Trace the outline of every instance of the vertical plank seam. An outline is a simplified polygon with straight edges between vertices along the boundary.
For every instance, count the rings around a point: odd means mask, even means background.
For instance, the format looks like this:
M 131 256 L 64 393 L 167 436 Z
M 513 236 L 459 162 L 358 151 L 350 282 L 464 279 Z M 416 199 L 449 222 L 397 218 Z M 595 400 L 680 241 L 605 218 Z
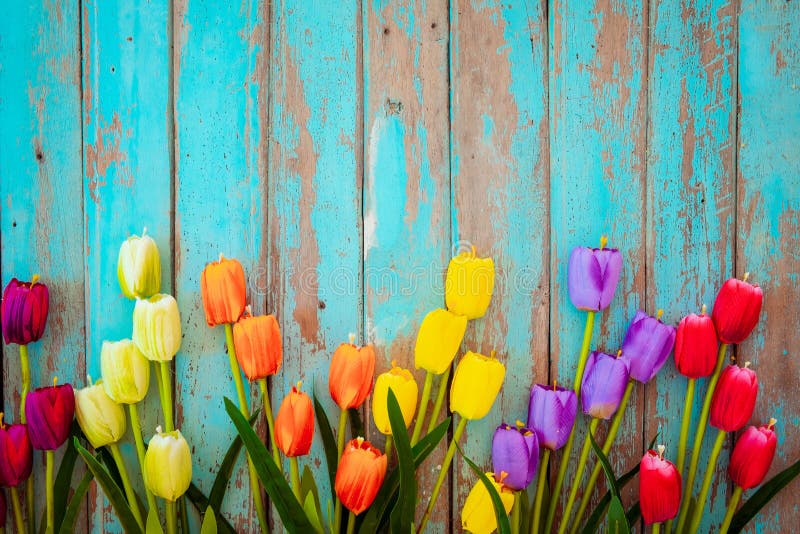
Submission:
M 455 209 L 455 192 L 453 176 L 453 91 L 453 55 L 452 51 L 454 26 L 453 21 L 453 0 L 447 0 L 448 31 L 447 36 L 447 86 L 448 140 L 448 174 L 449 220 L 448 235 L 449 250 L 446 249 L 445 261 L 449 263 L 450 258 L 455 252 L 454 220 L 456 216 Z M 455 495 L 453 490 L 454 478 L 453 468 L 448 475 L 448 491 L 447 500 L 448 504 L 447 525 L 448 533 L 452 534 L 456 531 L 454 527 L 455 515 L 453 501 Z M 448 444 L 452 438 L 453 432 L 453 422 L 452 417 L 447 434 Z M 439 276 L 445 276 L 443 272 Z M 439 387 L 445 387 L 444 383 Z M 446 283 L 444 288 L 446 290 Z
M 265 68 L 264 79 L 266 100 L 261 104 L 266 106 L 265 120 L 266 124 L 261 125 L 261 131 L 266 133 L 266 139 L 262 139 L 258 150 L 264 150 L 264 174 L 262 188 L 263 208 L 264 218 L 263 224 L 264 244 L 264 289 L 263 302 L 265 314 L 272 314 L 278 319 L 277 310 L 271 310 L 270 304 L 275 301 L 274 295 L 270 295 L 272 268 L 271 258 L 272 244 L 272 237 L 270 229 L 270 222 L 272 218 L 272 210 L 270 204 L 270 180 L 272 137 L 272 64 L 273 52 L 272 29 L 272 0 L 265 0 L 264 14 L 265 34 L 264 52 L 267 58 L 263 63 Z M 271 499 L 267 497 L 263 500 L 268 523 L 274 530 L 276 519 Z M 274 406 L 273 392 L 276 374 L 267 378 L 267 393 L 270 397 L 270 407 Z
M 651 101 L 652 97 L 650 72 L 652 28 L 651 15 L 653 4 L 659 0 L 650 0 L 642 4 L 646 12 L 641 15 L 645 33 L 644 46 L 645 50 L 644 85 L 646 93 L 645 99 L 644 150 L 643 166 L 644 192 L 644 204 L 645 222 L 643 230 L 645 247 L 644 258 L 645 288 L 644 302 L 645 306 L 649 305 L 650 293 L 654 294 L 651 310 L 656 309 L 655 292 L 651 291 L 651 281 L 649 265 L 650 248 L 653 244 L 650 233 L 654 223 L 653 209 L 654 205 L 649 195 L 653 194 L 649 178 L 649 165 L 651 134 L 650 130 L 651 124 Z M 643 408 L 641 418 L 641 446 L 640 453 L 644 453 L 647 442 L 646 432 L 648 417 L 649 389 L 655 385 L 652 380 L 649 384 L 644 384 L 643 391 Z M 639 520 L 641 528 L 644 529 L 643 521 Z

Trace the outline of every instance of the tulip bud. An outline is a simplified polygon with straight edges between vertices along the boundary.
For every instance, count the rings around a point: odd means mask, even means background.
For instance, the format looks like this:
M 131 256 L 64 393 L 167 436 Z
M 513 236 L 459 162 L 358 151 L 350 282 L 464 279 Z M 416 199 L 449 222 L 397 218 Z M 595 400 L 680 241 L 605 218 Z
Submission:
M 483 418 L 490 410 L 501 388 L 505 374 L 505 366 L 494 357 L 494 350 L 489 358 L 481 354 L 469 351 L 463 356 L 456 367 L 450 390 L 450 410 L 466 419 L 471 420 Z
M 762 289 L 746 282 L 747 273 L 744 280 L 730 279 L 724 283 L 717 296 L 712 312 L 712 318 L 721 342 L 728 344 L 738 344 L 748 337 L 757 324 L 763 301 Z
M 539 448 L 538 439 L 534 431 L 524 427 L 523 423 L 517 421 L 517 428 L 504 423 L 497 427 L 492 440 L 492 463 L 494 472 L 508 474 L 504 480 L 505 485 L 515 490 L 524 490 L 530 483 L 535 475 L 539 459 Z
M 357 515 L 364 511 L 372 504 L 383 482 L 387 468 L 387 456 L 362 438 L 358 438 L 351 441 L 346 445 L 337 469 L 334 487 L 336 494 L 343 506 Z
M 122 406 L 113 401 L 106 393 L 101 380 L 97 383 L 75 391 L 75 415 L 80 427 L 94 449 L 118 442 L 124 435 L 126 428 L 126 417 Z
M 3 413 L 0 413 L 0 487 L 15 487 L 29 478 L 32 468 L 32 448 L 26 425 L 22 424 L 16 424 L 6 425 L 2 418 Z
M 378 430 L 385 435 L 391 435 L 392 431 L 389 419 L 388 408 L 388 391 L 392 390 L 398 402 L 406 427 L 410 425 L 416 411 L 418 395 L 418 386 L 409 370 L 397 367 L 393 360 L 391 369 L 379 375 L 376 380 L 373 394 L 372 405 L 373 419 Z
M 172 296 L 165 294 L 157 294 L 150 298 L 137 300 L 133 315 L 133 341 L 145 357 L 152 361 L 171 361 L 180 348 L 182 338 L 181 329 L 181 319 L 176 300 Z
M 620 352 L 616 357 L 595 350 L 588 357 L 583 377 L 581 389 L 581 400 L 584 413 L 594 418 L 604 419 L 608 420 L 616 411 L 623 396 L 629 380 L 629 362 L 619 356 Z
M 343 343 L 335 350 L 331 360 L 329 375 L 329 389 L 332 398 L 341 409 L 359 408 L 371 391 L 375 364 L 375 354 L 372 345 L 358 347 L 353 344 L 351 335 L 351 343 Z
M 743 428 L 750 418 L 754 410 L 758 389 L 758 380 L 755 372 L 749 368 L 749 361 L 742 368 L 734 364 L 726 367 L 721 373 L 713 395 L 710 410 L 710 425 L 726 432 L 733 432 Z
M 683 318 L 679 324 L 677 330 L 674 355 L 676 367 L 682 375 L 695 379 L 712 375 L 716 363 L 717 357 L 718 341 L 713 321 L 705 312 L 705 305 L 700 315 L 691 314 Z
M 420 326 L 415 345 L 415 368 L 423 369 L 437 375 L 444 373 L 452 363 L 463 339 L 467 324 L 466 316 L 456 314 L 443 309 L 437 309 L 427 313 Z
M 275 438 L 277 446 L 285 456 L 290 457 L 302 456 L 308 454 L 312 443 L 314 431 L 314 413 L 311 400 L 308 395 L 300 391 L 301 382 L 292 387 L 291 391 L 283 400 L 275 420 Z
M 217 325 L 236 322 L 245 310 L 246 302 L 246 287 L 244 270 L 240 262 L 235 259 L 225 259 L 221 254 L 219 261 L 207 264 L 201 275 L 201 293 L 207 324 L 212 327 Z
M 192 465 L 190 447 L 178 429 L 164 434 L 158 426 L 155 434 L 150 441 L 144 458 L 143 475 L 145 485 L 150 492 L 157 496 L 172 502 L 176 501 L 189 487 L 192 476 Z
M 576 247 L 571 251 L 568 267 L 568 289 L 571 301 L 576 308 L 587 311 L 599 311 L 608 307 L 615 293 L 620 276 L 622 265 L 622 257 L 618 249 L 605 248 L 606 239 L 603 235 L 600 248 Z
M 117 275 L 123 293 L 128 299 L 141 298 L 148 298 L 160 291 L 161 269 L 160 258 L 158 248 L 155 242 L 151 237 L 146 235 L 146 227 L 141 236 L 133 235 L 123 242 L 119 250 Z
M 47 320 L 49 305 L 49 295 L 47 285 L 38 282 L 38 275 L 34 275 L 32 282 L 21 282 L 15 278 L 10 281 L 3 292 L 2 306 L 0 308 L 0 320 L 2 324 L 3 337 L 6 344 L 13 343 L 23 345 L 37 341 L 42 337 Z
M 37 450 L 56 450 L 69 438 L 71 424 L 74 417 L 75 407 L 75 400 L 73 388 L 70 384 L 56 385 L 54 380 L 54 385 L 36 389 L 27 395 L 26 402 L 27 429 L 33 448 Z
M 639 487 L 639 493 L 641 513 L 646 525 L 663 522 L 672 519 L 676 516 L 679 509 L 681 498 L 681 477 L 673 463 L 663 458 L 664 447 L 659 445 L 659 451 L 648 450 L 640 462 Z
M 483 481 L 478 480 L 469 493 L 464 503 L 461 515 L 462 529 L 473 534 L 490 534 L 498 528 L 494 507 L 489 493 Z M 514 495 L 512 490 L 504 484 L 505 480 L 498 480 L 494 473 L 485 473 L 495 487 L 500 496 L 506 515 L 510 512 L 514 504 Z
M 739 437 L 732 452 L 728 469 L 728 474 L 735 484 L 745 490 L 753 488 L 761 484 L 770 468 L 775 453 L 777 441 L 774 429 L 776 419 L 771 419 L 768 425 L 759 427 L 749 426 Z
M 562 447 L 568 439 L 575 420 L 577 409 L 577 397 L 574 391 L 555 385 L 537 384 L 532 387 L 530 396 L 528 416 L 528 427 L 534 430 L 537 435 L 539 445 L 554 451 Z
M 463 252 L 450 260 L 446 276 L 445 299 L 447 309 L 458 315 L 462 315 L 469 319 L 475 319 L 483 316 L 488 308 L 493 291 L 495 272 L 492 258 L 477 258 L 474 246 L 470 252 Z
M 640 310 L 635 315 L 627 331 L 621 348 L 623 357 L 630 362 L 630 377 L 642 383 L 646 383 L 656 375 L 666 361 L 675 343 L 676 327 L 662 323 L 660 319 L 661 310 L 656 318 L 651 316 Z
M 116 342 L 103 341 L 101 352 L 101 362 L 102 384 L 107 395 L 115 402 L 125 404 L 134 404 L 143 400 L 148 391 L 150 380 L 150 363 L 132 341 L 127 339 Z
M 273 315 L 257 316 L 244 315 L 233 327 L 233 339 L 237 359 L 244 373 L 250 381 L 262 379 L 275 374 L 279 371 L 282 363 L 282 340 L 278 323 Z

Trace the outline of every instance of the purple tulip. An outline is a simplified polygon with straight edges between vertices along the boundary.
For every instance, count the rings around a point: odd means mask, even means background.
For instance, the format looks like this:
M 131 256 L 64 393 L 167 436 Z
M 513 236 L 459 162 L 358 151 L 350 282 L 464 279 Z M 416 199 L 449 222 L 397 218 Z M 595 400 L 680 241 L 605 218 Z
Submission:
M 648 315 L 639 309 L 627 330 L 622 346 L 622 357 L 630 362 L 630 377 L 640 382 L 646 383 L 657 374 L 665 362 L 673 348 L 676 337 L 676 327 L 662 323 L 660 319 Z
M 64 443 L 69 436 L 71 424 L 74 417 L 74 391 L 70 384 L 56 385 L 36 389 L 28 394 L 26 400 L 26 411 L 28 431 L 33 448 L 37 450 L 56 450 Z
M 531 389 L 528 417 L 528 427 L 534 430 L 539 441 L 539 445 L 554 451 L 562 447 L 568 439 L 575 420 L 577 408 L 577 397 L 573 390 L 555 386 L 537 384 Z
M 515 490 L 523 490 L 529 485 L 534 476 L 538 466 L 539 448 L 537 436 L 532 430 L 525 428 L 521 422 L 517 422 L 518 427 L 502 424 L 495 431 L 492 443 L 492 454 L 493 470 L 496 477 L 500 477 L 501 472 L 508 474 L 504 480 L 505 485 Z
M 622 266 L 622 257 L 618 249 L 605 248 L 605 236 L 601 241 L 601 248 L 577 247 L 572 250 L 568 266 L 568 288 L 571 300 L 574 306 L 581 310 L 592 311 L 599 311 L 608 307 L 614 295 L 619 279 Z
M 21 282 L 14 277 L 4 289 L 1 311 L 3 337 L 6 344 L 13 343 L 23 345 L 37 341 L 41 338 L 46 324 L 49 306 L 49 296 L 47 286 L 38 282 L 38 276 L 34 276 L 32 282 Z
M 620 403 L 628 382 L 630 363 L 625 359 L 594 350 L 588 357 L 584 373 L 581 389 L 581 397 L 583 412 L 594 418 L 609 419 L 617 409 Z

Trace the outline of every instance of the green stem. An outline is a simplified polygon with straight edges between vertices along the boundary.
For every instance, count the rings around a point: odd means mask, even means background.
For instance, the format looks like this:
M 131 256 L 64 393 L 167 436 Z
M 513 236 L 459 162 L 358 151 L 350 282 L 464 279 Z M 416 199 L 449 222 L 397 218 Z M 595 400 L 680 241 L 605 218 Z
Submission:
M 511 534 L 519 534 L 520 526 L 521 491 L 515 491 L 514 494 L 514 501 L 513 506 L 511 512 Z
M 162 380 L 162 385 L 163 393 L 161 397 L 162 410 L 164 414 L 166 432 L 172 432 L 174 428 L 172 392 L 172 386 L 170 376 L 169 361 L 161 361 L 159 364 L 159 369 Z
M 54 451 L 50 450 L 45 451 L 46 463 L 46 526 L 47 524 L 46 533 L 49 534 L 53 534 L 55 526 L 54 493 Z M 28 511 L 30 516 L 34 515 L 33 509 Z
M 167 500 L 165 503 L 165 510 L 166 520 L 167 534 L 177 534 L 177 516 L 175 502 Z
M 353 534 L 355 530 L 356 519 L 356 515 L 351 511 L 349 513 L 346 533 L 349 534 Z
M 10 487 L 10 491 L 11 495 L 12 505 L 17 532 L 18 534 L 22 534 L 25 530 L 25 525 L 22 512 L 20 499 L 18 489 L 17 487 Z
M 652 534 L 660 534 L 660 531 L 661 523 L 654 523 L 652 526 Z
M 393 439 L 392 435 L 388 435 L 386 436 L 385 445 L 385 453 L 387 457 L 387 461 L 391 456 L 393 443 Z
M 597 429 L 599 423 L 599 419 L 593 418 L 590 424 L 588 433 L 585 438 L 577 466 L 577 470 L 574 476 L 569 495 L 568 500 L 563 512 L 561 521 L 558 532 L 560 534 L 564 534 L 569 523 L 570 516 L 584 471 L 591 447 L 590 437 L 593 437 Z
M 290 465 L 290 478 L 293 492 L 301 506 L 303 504 L 301 496 L 300 480 L 299 471 L 299 467 L 298 460 L 296 456 L 289 457 Z
M 274 460 L 279 469 L 282 469 L 282 466 L 280 456 L 280 452 L 277 446 L 275 438 L 274 421 L 273 412 L 271 406 L 270 396 L 268 391 L 266 379 L 259 379 L 259 386 L 261 391 L 265 414 L 267 422 L 270 441 Z
M 347 422 L 347 410 L 340 410 L 337 438 L 337 467 L 341 458 L 344 447 Z M 340 533 L 342 514 L 342 505 L 337 495 L 335 500 L 334 519 L 334 530 L 331 532 Z
M 693 490 L 694 484 L 702 447 L 712 398 L 722 369 L 724 365 L 727 348 L 727 344 L 721 344 L 718 353 L 718 358 L 706 392 L 693 444 L 692 455 L 688 474 L 684 486 L 683 498 L 680 509 L 676 531 L 682 534 L 687 518 L 690 499 Z
M 590 347 L 593 330 L 594 321 L 596 312 L 592 311 L 588 311 L 587 314 L 582 344 L 574 381 L 573 388 L 577 396 L 580 397 L 580 390 L 584 371 Z
M 530 534 L 539 534 L 541 521 L 542 503 L 546 480 L 547 480 L 548 466 L 551 452 L 550 449 L 545 449 L 539 468 L 537 486 L 530 529 Z
M 420 401 L 418 415 L 415 424 L 411 440 L 411 445 L 413 446 L 418 442 L 427 413 L 427 407 L 430 395 L 434 376 L 432 372 L 427 371 Z
M 727 433 L 723 430 L 719 430 L 708 462 L 706 471 L 693 513 L 690 525 L 689 532 L 693 534 L 697 532 L 699 528 L 705 506 L 706 500 L 713 476 L 715 472 L 716 464 L 720 453 L 724 444 Z
M 142 434 L 140 421 L 137 406 L 135 403 L 128 405 L 131 422 L 131 429 L 134 436 L 135 445 L 140 469 L 143 477 L 143 470 L 145 450 Z M 145 487 L 148 506 L 148 510 L 156 510 L 157 506 L 154 495 Z
M 607 456 L 612 446 L 618 432 L 620 426 L 635 383 L 632 379 L 627 385 L 622 399 L 609 428 L 607 436 L 602 448 L 603 453 Z M 600 474 L 601 468 L 600 462 L 596 462 L 584 491 L 572 528 L 570 530 L 570 534 L 575 534 L 578 530 L 583 516 L 590 502 L 592 493 Z
M 678 473 L 683 477 L 683 472 L 685 465 L 686 448 L 688 440 L 688 436 L 691 419 L 691 411 L 693 406 L 696 381 L 694 378 L 689 378 L 687 384 L 684 406 L 681 421 L 681 425 L 678 449 L 677 463 L 676 465 Z M 673 519 L 669 519 L 665 525 L 665 531 L 669 534 L 672 530 Z
M 20 422 L 24 424 L 27 422 L 26 417 L 26 401 L 27 395 L 30 391 L 31 380 L 30 375 L 30 365 L 27 345 L 19 345 L 22 388 L 20 396 Z M 26 485 L 26 502 L 29 518 L 27 526 L 29 534 L 35 534 L 36 530 L 36 520 L 34 511 L 34 477 L 32 473 L 27 480 Z
M 144 529 L 144 523 L 140 512 L 136 495 L 131 485 L 129 477 L 118 443 L 112 443 L 107 446 L 113 458 L 118 469 L 129 506 L 140 528 Z
M 720 534 L 727 534 L 733 517 L 735 513 L 742 495 L 743 489 L 737 485 L 734 490 L 727 508 L 726 514 L 720 529 Z
M 442 485 L 449 471 L 449 468 L 455 453 L 457 445 L 460 440 L 467 425 L 468 419 L 462 417 L 459 422 L 455 430 L 449 447 L 447 451 L 440 470 L 424 515 L 417 533 L 423 533 L 432 513 Z
M 448 367 L 444 373 L 441 376 L 439 383 L 439 389 L 437 393 L 432 416 L 429 422 L 426 434 L 430 434 L 436 426 L 443 406 L 445 397 L 448 390 L 447 385 L 452 367 Z

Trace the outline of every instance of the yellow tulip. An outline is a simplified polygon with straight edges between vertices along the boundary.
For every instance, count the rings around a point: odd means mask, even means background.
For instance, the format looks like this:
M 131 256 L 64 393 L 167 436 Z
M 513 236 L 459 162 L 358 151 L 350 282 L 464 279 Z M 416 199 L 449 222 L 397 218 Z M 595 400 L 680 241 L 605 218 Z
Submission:
M 146 235 L 146 228 L 141 237 L 134 235 L 130 237 L 121 245 L 118 258 L 118 278 L 123 294 L 128 298 L 148 298 L 160 291 L 161 268 L 159 253 L 156 243 L 151 237 Z
M 373 417 L 376 426 L 379 431 L 386 435 L 392 435 L 388 412 L 388 391 L 392 390 L 397 399 L 406 427 L 410 425 L 416 410 L 418 394 L 418 387 L 410 371 L 396 366 L 393 360 L 391 369 L 379 375 L 374 386 L 372 406 Z
M 489 534 L 497 530 L 496 516 L 489 492 L 482 481 L 478 480 L 469 493 L 462 509 L 461 518 L 463 530 L 476 534 Z M 514 502 L 513 491 L 497 481 L 493 473 L 486 473 L 486 475 L 494 485 L 499 494 L 506 513 L 510 512 Z
M 478 258 L 475 253 L 475 249 L 473 246 L 471 252 L 463 252 L 450 260 L 447 271 L 445 291 L 445 299 L 447 307 L 453 313 L 464 316 L 468 319 L 475 319 L 483 316 L 488 308 L 493 291 L 495 274 L 494 264 L 492 258 Z
M 463 418 L 471 420 L 483 418 L 489 411 L 501 387 L 504 379 L 505 371 L 504 365 L 494 358 L 494 350 L 490 358 L 477 353 L 467 352 L 457 365 L 451 386 L 450 395 L 450 406 L 451 412 L 459 413 Z
M 181 320 L 176 300 L 172 296 L 164 294 L 157 294 L 146 300 L 137 300 L 133 314 L 133 341 L 148 360 L 155 361 L 171 361 L 181 346 Z
M 134 404 L 140 402 L 147 394 L 150 381 L 150 363 L 131 340 L 126 339 L 116 342 L 103 341 L 101 352 L 101 371 L 103 379 L 102 383 L 108 396 L 116 402 L 124 404 Z
M 173 502 L 183 495 L 190 485 L 192 474 L 191 454 L 189 446 L 179 430 L 164 433 L 160 432 L 162 427 L 158 427 L 155 434 L 150 441 L 144 459 L 143 474 L 145 486 L 156 496 Z
M 467 317 L 455 314 L 443 309 L 437 309 L 428 313 L 421 323 L 415 346 L 415 367 L 424 369 L 434 374 L 439 375 L 445 372 L 451 364 L 463 339 L 467 324 Z
M 126 429 L 126 417 L 122 406 L 113 401 L 106 393 L 101 380 L 95 384 L 75 391 L 75 413 L 79 426 L 91 444 L 95 449 L 117 442 L 123 437 Z

